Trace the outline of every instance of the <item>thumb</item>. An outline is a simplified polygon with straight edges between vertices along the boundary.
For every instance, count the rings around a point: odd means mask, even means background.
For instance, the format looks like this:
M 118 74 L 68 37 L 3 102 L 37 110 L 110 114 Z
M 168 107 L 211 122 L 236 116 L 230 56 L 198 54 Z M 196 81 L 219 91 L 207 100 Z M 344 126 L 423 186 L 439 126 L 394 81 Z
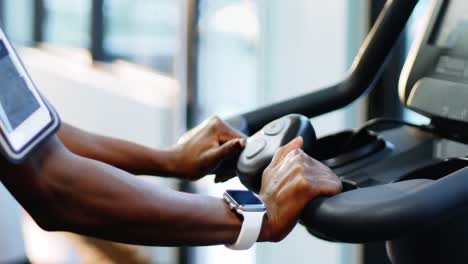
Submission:
M 226 158 L 239 154 L 244 147 L 244 140 L 241 138 L 238 138 L 231 140 L 216 148 L 211 150 L 210 151 L 208 155 L 208 159 L 214 163 L 218 163 Z
M 279 163 L 292 151 L 296 149 L 301 149 L 303 146 L 304 142 L 302 137 L 297 137 L 286 145 L 280 148 L 275 155 L 271 163 L 271 164 L 275 165 Z

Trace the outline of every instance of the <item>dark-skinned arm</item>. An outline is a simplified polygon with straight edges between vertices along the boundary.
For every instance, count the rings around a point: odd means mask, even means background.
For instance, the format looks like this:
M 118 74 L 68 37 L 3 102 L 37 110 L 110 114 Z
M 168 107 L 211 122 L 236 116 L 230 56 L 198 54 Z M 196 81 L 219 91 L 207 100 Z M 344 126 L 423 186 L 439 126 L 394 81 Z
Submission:
M 182 193 L 157 187 L 112 166 L 76 155 L 64 147 L 57 137 L 53 137 L 32 155 L 26 163 L 18 166 L 9 164 L 5 161 L 0 162 L 1 175 L 0 180 L 43 229 L 51 231 L 68 231 L 114 241 L 135 244 L 166 246 L 231 244 L 237 239 L 242 221 L 227 207 L 222 199 L 200 195 Z M 268 212 L 263 222 L 261 234 L 259 241 L 278 241 L 285 237 L 296 223 L 301 212 L 309 200 L 321 195 L 329 195 L 340 191 L 341 185 L 338 179 L 330 170 L 314 161 L 299 149 L 302 145 L 302 139 L 297 139 L 279 151 L 274 160 L 265 173 L 260 194 L 267 206 Z
M 120 242 L 149 245 L 175 246 L 180 245 L 208 245 L 230 243 L 235 241 L 240 229 L 241 221 L 226 206 L 222 199 L 206 196 L 182 193 L 158 187 L 104 163 L 82 157 L 69 152 L 55 136 L 39 150 L 22 166 L 13 166 L 3 161 L 1 181 L 43 229 L 50 231 L 68 231 Z
M 158 174 L 162 176 L 176 176 L 174 165 L 176 162 L 175 152 L 171 149 L 161 150 L 154 149 L 127 141 L 115 138 L 103 136 L 82 130 L 69 124 L 63 123 L 58 133 L 58 135 L 63 144 L 72 152 L 80 156 L 103 162 L 126 171 L 133 174 L 142 175 L 153 175 Z
M 213 173 L 217 166 L 224 160 L 238 155 L 243 148 L 244 144 L 240 134 L 230 128 L 220 118 L 212 117 L 182 136 L 178 143 L 171 148 L 160 150 L 147 147 L 123 140 L 99 135 L 85 131 L 67 124 L 63 124 L 58 134 L 59 138 L 70 151 L 80 156 L 100 161 L 137 175 L 147 175 L 170 176 L 190 180 L 197 180 L 208 174 Z M 217 175 L 217 181 L 223 181 L 233 177 L 233 172 L 228 175 Z

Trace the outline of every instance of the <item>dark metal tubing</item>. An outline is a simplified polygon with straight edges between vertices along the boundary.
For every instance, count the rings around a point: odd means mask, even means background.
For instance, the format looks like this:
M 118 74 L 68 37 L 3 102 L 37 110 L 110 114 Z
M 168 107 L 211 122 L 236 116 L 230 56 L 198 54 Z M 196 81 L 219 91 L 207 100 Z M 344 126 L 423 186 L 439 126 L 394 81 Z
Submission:
M 384 64 L 388 55 L 397 41 L 418 1 L 419 0 L 388 0 L 380 15 L 359 52 L 345 80 L 328 88 L 258 109 L 254 111 L 246 113 L 233 119 L 239 124 L 239 118 L 244 120 L 247 125 L 248 131 L 253 132 L 257 131 L 270 121 L 291 113 L 296 113 L 305 115 L 309 117 L 315 117 L 341 108 L 349 104 L 364 94 L 367 90 L 371 88 L 380 70 Z
M 92 2 L 90 30 L 91 40 L 90 48 L 93 60 L 98 61 L 104 61 L 108 58 L 104 48 L 105 28 L 104 5 L 104 0 L 93 0 Z
M 34 3 L 33 30 L 33 40 L 34 44 L 38 44 L 44 41 L 45 38 L 44 33 L 44 29 L 46 13 L 44 0 L 35 0 Z
M 188 36 L 187 41 L 187 48 L 189 49 L 187 53 L 187 95 L 186 116 L 187 114 L 186 125 L 189 128 L 194 127 L 197 123 L 196 107 L 198 103 L 197 92 L 198 54 L 198 47 L 199 43 L 198 32 L 198 28 L 197 28 L 200 15 L 200 8 L 201 0 L 191 0 L 186 3 L 188 7 L 186 14 L 188 16 L 187 23 L 187 32 Z M 191 264 L 195 262 L 196 254 L 196 250 L 192 247 L 180 247 L 178 250 L 178 264 Z M 197 191 L 194 185 L 188 181 L 181 181 L 178 187 L 179 191 L 190 193 L 196 193 Z
M 403 119 L 403 106 L 399 98 L 397 87 L 402 66 L 404 62 L 406 50 L 405 46 L 407 39 L 406 34 L 402 34 L 402 37 L 398 41 L 387 62 L 388 66 L 387 66 L 372 92 L 368 95 L 367 116 L 368 120 L 382 116 L 395 118 L 396 119 Z M 378 242 L 366 243 L 362 246 L 362 264 L 371 264 L 376 263 L 387 264 L 391 264 L 388 256 L 386 250 L 385 242 L 379 241 Z M 370 25 L 374 25 L 382 9 L 385 4 L 386 0 L 371 0 L 370 17 Z
M 2 26 L 3 28 L 4 24 L 4 15 L 5 17 L 4 11 L 5 7 L 4 9 L 5 3 L 4 5 L 4 0 L 0 0 L 0 26 Z

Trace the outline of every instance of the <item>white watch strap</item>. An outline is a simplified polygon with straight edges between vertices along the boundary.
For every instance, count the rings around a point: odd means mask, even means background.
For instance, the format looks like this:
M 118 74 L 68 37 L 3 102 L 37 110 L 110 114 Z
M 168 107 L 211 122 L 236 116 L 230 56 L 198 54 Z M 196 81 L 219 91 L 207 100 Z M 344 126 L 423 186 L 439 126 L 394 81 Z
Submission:
M 238 210 L 240 211 L 237 212 L 243 215 L 243 221 L 240 233 L 237 240 L 234 244 L 226 246 L 229 248 L 235 250 L 246 250 L 250 248 L 257 242 L 262 226 L 263 218 L 266 211 L 260 212 L 247 212 Z

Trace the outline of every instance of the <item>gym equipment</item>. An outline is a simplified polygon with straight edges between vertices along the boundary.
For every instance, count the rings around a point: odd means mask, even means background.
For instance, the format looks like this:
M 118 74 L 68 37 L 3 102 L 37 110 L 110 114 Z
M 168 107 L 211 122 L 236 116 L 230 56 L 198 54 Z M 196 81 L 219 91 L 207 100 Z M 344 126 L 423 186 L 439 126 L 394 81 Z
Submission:
M 237 174 L 244 185 L 251 190 L 257 193 L 260 191 L 262 174 L 264 169 L 268 166 L 276 152 L 280 148 L 297 137 L 301 136 L 304 140 L 304 151 L 307 153 L 312 153 L 313 145 L 316 140 L 315 132 L 308 118 L 304 116 L 295 114 L 291 114 L 270 123 L 261 130 L 247 140 L 246 148 L 241 154 L 237 163 Z
M 393 263 L 468 263 L 468 225 L 468 90 L 468 2 L 461 0 L 431 0 L 429 10 L 424 18 L 424 26 L 418 35 L 402 72 L 399 86 L 401 99 L 405 106 L 422 114 L 431 119 L 430 125 L 420 126 L 397 120 L 380 119 L 370 122 L 357 131 L 346 131 L 319 139 L 314 144 L 311 139 L 308 144 L 313 144 L 310 154 L 332 168 L 342 181 L 345 188 L 342 193 L 332 197 L 321 197 L 310 202 L 302 214 L 301 222 L 312 235 L 331 241 L 353 243 L 364 243 L 376 241 L 387 241 L 387 251 Z M 247 134 L 260 130 L 271 121 L 292 113 L 304 115 L 310 118 L 344 107 L 371 89 L 404 27 L 418 0 L 388 0 L 383 10 L 360 51 L 347 77 L 344 81 L 323 90 L 275 104 L 229 119 L 230 124 Z M 259 166 L 250 166 L 244 158 L 261 148 L 262 144 L 252 140 L 258 147 L 251 147 L 249 141 L 238 165 L 238 170 L 244 185 L 258 191 L 258 183 L 251 177 L 259 177 L 259 172 L 274 149 L 269 149 L 255 158 Z M 382 124 L 395 124 L 399 126 L 374 133 L 373 128 Z M 262 129 L 253 138 L 264 138 L 265 134 L 259 137 Z

